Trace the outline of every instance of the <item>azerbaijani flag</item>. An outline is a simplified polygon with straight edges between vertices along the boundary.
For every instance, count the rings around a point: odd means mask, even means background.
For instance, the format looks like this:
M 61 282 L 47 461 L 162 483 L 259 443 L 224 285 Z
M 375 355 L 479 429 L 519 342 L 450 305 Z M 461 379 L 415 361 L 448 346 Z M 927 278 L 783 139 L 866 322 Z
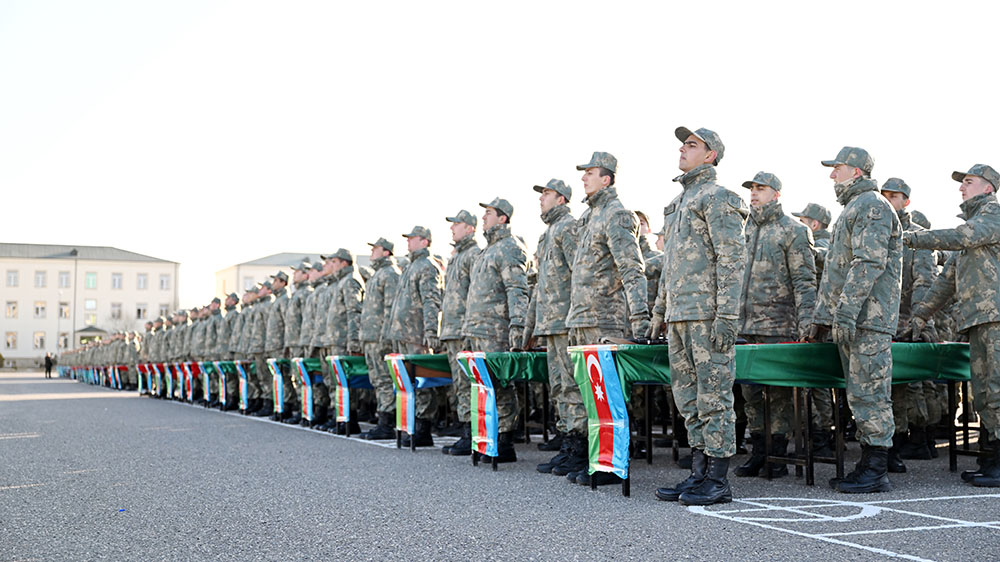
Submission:
M 336 394 L 336 400 L 337 410 L 336 421 L 341 422 L 345 422 L 349 421 L 349 414 L 350 404 L 348 380 L 347 376 L 339 356 L 328 356 L 330 362 L 331 368 L 335 375 L 337 383 Z
M 245 411 L 247 408 L 249 403 L 248 392 L 249 392 L 248 385 L 248 378 L 246 370 L 243 365 L 243 361 L 234 361 L 235 365 L 239 374 L 239 401 L 240 409 Z
M 622 385 L 613 357 L 616 347 L 612 345 L 589 345 L 569 348 L 574 364 L 574 378 L 579 386 L 588 415 L 589 473 L 600 471 L 613 473 L 624 479 L 628 477 L 630 430 Z
M 297 358 L 293 360 L 297 366 L 302 386 L 301 398 L 302 402 L 302 417 L 312 423 L 314 414 L 313 409 L 313 390 L 311 382 L 311 377 L 308 372 L 304 359 Z
M 470 406 L 473 449 L 477 452 L 490 456 L 498 456 L 498 416 L 495 392 L 489 372 L 485 362 L 485 353 L 462 351 L 457 356 L 458 363 L 470 380 Z
M 415 422 L 414 401 L 414 387 L 404 363 L 402 354 L 394 353 L 384 356 L 392 376 L 396 392 L 396 429 L 412 434 Z
M 219 402 L 224 405 L 227 401 L 226 384 L 226 375 L 221 366 L 221 361 L 213 361 L 212 364 L 215 370 L 218 374 L 219 388 Z
M 283 413 L 284 401 L 284 394 L 283 379 L 280 367 L 276 358 L 267 358 L 266 362 L 272 378 L 273 413 L 279 414 Z

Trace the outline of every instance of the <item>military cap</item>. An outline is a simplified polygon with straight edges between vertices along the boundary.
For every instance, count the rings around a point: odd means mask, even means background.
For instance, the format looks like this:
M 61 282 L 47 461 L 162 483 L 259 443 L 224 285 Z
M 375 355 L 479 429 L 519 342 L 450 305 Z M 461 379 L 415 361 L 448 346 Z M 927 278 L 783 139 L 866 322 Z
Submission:
M 393 252 L 394 248 L 394 244 L 383 237 L 380 237 L 376 242 L 372 243 L 368 243 L 369 246 L 375 247 L 377 246 L 389 251 L 389 252 Z
M 718 134 L 711 130 L 704 128 L 700 128 L 693 132 L 689 129 L 685 127 L 678 127 L 675 131 L 676 138 L 682 142 L 685 142 L 689 136 L 693 135 L 704 142 L 709 149 L 716 151 L 716 158 L 714 164 L 716 164 L 723 158 L 725 147 Z
M 162 323 L 166 322 L 166 318 L 163 316 L 159 316 L 154 320 L 154 324 L 156 322 Z
M 821 205 L 813 203 L 808 203 L 804 210 L 798 213 L 793 212 L 792 215 L 796 217 L 803 217 L 812 219 L 828 225 L 832 222 L 832 216 L 831 212 Z
M 576 166 L 577 170 L 585 170 L 591 168 L 599 167 L 607 169 L 613 173 L 616 173 L 617 163 L 617 159 L 612 154 L 605 152 L 594 152 L 590 160 L 588 163 Z
M 214 304 L 221 304 L 222 302 L 220 298 L 218 297 L 216 297 L 212 299 L 211 303 Z
M 175 314 L 175 316 L 185 316 L 185 318 L 188 314 L 187 310 L 185 309 L 180 309 L 182 310 L 178 310 Z
M 353 258 L 352 254 L 348 250 L 344 248 L 340 248 L 335 252 L 331 254 L 325 255 L 320 255 L 321 259 L 326 260 L 337 258 L 348 262 L 353 263 Z
M 835 159 L 821 161 L 823 166 L 832 167 L 842 164 L 858 168 L 870 175 L 874 166 L 874 161 L 867 151 L 862 148 L 845 146 L 840 151 Z
M 288 280 L 288 275 L 283 271 L 279 271 L 278 273 L 270 276 L 273 279 L 279 279 L 281 280 L 287 284 Z
M 191 313 L 195 313 L 196 314 L 200 312 L 200 308 L 198 307 L 193 307 L 190 311 Z
M 260 289 L 265 288 L 269 289 L 269 290 L 273 289 L 272 285 L 270 281 L 264 281 L 259 284 L 258 290 L 257 288 L 258 293 Z
M 478 220 L 476 216 L 469 212 L 463 209 L 458 212 L 454 217 L 446 217 L 446 221 L 454 223 L 463 223 L 475 227 L 477 226 Z
M 414 226 L 410 233 L 403 234 L 403 238 L 419 237 L 431 240 L 431 231 L 427 227 L 419 226 Z
M 896 178 L 890 178 L 881 186 L 881 191 L 888 191 L 902 193 L 908 200 L 910 197 L 911 189 L 902 179 Z
M 308 262 L 308 258 L 304 258 L 304 259 L 295 269 L 298 271 L 306 272 L 312 269 L 312 264 Z
M 756 173 L 753 179 L 748 181 L 743 182 L 742 186 L 749 189 L 754 184 L 764 185 L 770 187 L 776 191 L 781 191 L 782 183 L 778 177 L 771 173 L 761 171 Z
M 500 212 L 510 218 L 512 218 L 513 211 L 513 207 L 507 200 L 497 197 L 489 203 L 479 203 L 480 206 L 484 208 L 492 208 Z
M 551 189 L 564 197 L 567 202 L 571 200 L 572 192 L 572 188 L 560 179 L 550 179 L 545 186 L 534 185 L 533 189 L 537 192 L 541 193 L 546 189 Z
M 313 264 L 312 268 L 315 270 L 320 271 L 324 268 L 324 264 L 323 261 L 318 261 Z
M 238 295 L 234 291 L 227 296 L 228 299 L 231 299 L 238 302 L 240 300 Z
M 912 222 L 921 226 L 927 229 L 931 229 L 931 223 L 923 213 L 915 210 L 910 212 L 911 220 Z
M 953 171 L 952 177 L 955 181 L 962 182 L 967 174 L 979 177 L 990 183 L 993 187 L 995 193 L 1000 187 L 1000 174 L 989 165 L 981 164 L 976 164 L 970 168 L 968 172 Z

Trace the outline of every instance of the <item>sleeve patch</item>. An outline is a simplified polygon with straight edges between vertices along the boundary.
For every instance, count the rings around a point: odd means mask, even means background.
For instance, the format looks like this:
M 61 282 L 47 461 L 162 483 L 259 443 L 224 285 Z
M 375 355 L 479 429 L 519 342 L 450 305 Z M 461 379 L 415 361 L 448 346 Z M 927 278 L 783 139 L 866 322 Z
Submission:
M 882 209 L 877 206 L 874 206 L 869 209 L 868 218 L 871 220 L 881 220 L 882 214 Z

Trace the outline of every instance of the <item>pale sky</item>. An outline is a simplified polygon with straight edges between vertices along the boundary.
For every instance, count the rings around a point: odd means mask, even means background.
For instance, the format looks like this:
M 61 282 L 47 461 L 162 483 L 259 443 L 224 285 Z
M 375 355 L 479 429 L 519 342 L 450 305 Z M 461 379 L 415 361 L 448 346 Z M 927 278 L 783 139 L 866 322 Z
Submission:
M 777 174 L 785 184 L 781 200 L 787 214 L 814 200 L 839 213 L 827 169 L 818 164 L 846 145 L 866 147 L 875 159 L 874 178 L 902 177 L 913 189 L 911 208 L 924 211 L 936 227 L 955 227 L 961 197 L 950 173 L 982 162 L 1000 168 L 996 30 L 1000 10 L 995 3 L 863 2 L 503 2 L 139 2 L 5 1 L 0 4 L 0 180 L 4 195 L 0 241 L 111 246 L 181 262 L 180 305 L 206 304 L 214 295 L 214 273 L 230 265 L 279 252 L 328 252 L 340 247 L 367 254 L 366 243 L 386 235 L 405 253 L 403 234 L 416 223 L 433 229 L 435 253 L 450 254 L 446 216 L 503 195 L 515 206 L 511 229 L 533 247 L 543 229 L 533 185 L 558 177 L 574 187 L 573 215 L 583 211 L 581 173 L 574 169 L 596 151 L 611 151 L 619 160 L 618 191 L 626 207 L 646 211 L 658 231 L 664 206 L 678 193 L 676 126 L 713 128 L 727 144 L 718 182 L 749 198 L 740 184 L 762 169 Z

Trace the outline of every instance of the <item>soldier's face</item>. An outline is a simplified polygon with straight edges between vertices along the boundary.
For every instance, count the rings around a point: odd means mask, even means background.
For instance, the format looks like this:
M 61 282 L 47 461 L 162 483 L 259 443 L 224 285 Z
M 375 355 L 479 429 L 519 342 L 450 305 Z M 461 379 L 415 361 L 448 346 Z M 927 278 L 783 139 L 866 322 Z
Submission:
M 857 168 L 843 164 L 838 164 L 833 167 L 829 177 L 834 180 L 835 183 L 843 183 L 852 179 L 860 175 Z
M 819 222 L 814 219 L 811 219 L 807 217 L 798 217 L 799 222 L 808 227 L 814 232 L 819 229 Z
M 488 206 L 485 210 L 483 217 L 483 225 L 484 231 L 488 230 L 493 227 L 499 224 L 500 220 L 499 216 L 494 208 Z
M 639 235 L 640 237 L 648 235 L 651 231 L 648 224 L 645 220 L 640 219 L 639 224 Z
M 992 184 L 978 176 L 966 175 L 959 187 L 964 201 L 968 200 L 979 195 L 994 192 Z
M 452 234 L 452 240 L 456 243 L 474 232 L 474 227 L 465 223 L 457 222 L 459 223 L 452 223 L 450 227 Z
M 601 177 L 599 168 L 587 168 L 582 178 L 586 195 L 592 195 L 610 184 L 610 176 Z
M 909 201 L 903 193 L 886 190 L 881 191 L 882 196 L 886 199 L 897 212 L 905 208 L 909 203 Z
M 329 259 L 324 262 L 324 266 L 322 272 L 323 276 L 336 271 L 334 264 L 334 259 Z
M 750 191 L 751 207 L 759 208 L 778 198 L 779 192 L 769 186 L 753 183 L 751 186 Z
M 559 198 L 561 197 L 555 190 L 549 189 L 544 189 L 539 197 L 541 214 L 544 214 L 559 204 Z
M 347 261 L 337 258 L 332 259 L 333 267 L 333 271 L 335 272 L 340 270 L 347 266 Z
M 210 310 L 215 311 L 213 310 L 218 310 L 220 307 L 220 303 L 215 302 L 211 302 L 209 306 L 210 306 Z
M 415 252 L 427 247 L 429 245 L 429 241 L 421 237 L 417 236 L 412 236 L 407 238 L 407 246 L 409 252 Z
M 684 142 L 680 147 L 679 170 L 687 172 L 703 164 L 709 164 L 713 162 L 716 155 L 715 151 L 709 150 L 706 144 L 692 134 Z

